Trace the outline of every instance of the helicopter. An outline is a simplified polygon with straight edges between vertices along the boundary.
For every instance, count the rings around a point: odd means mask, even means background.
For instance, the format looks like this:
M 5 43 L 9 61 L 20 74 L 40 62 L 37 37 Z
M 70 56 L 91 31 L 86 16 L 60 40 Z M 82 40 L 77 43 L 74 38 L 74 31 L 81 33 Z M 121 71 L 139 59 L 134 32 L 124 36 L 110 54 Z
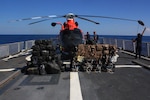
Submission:
M 35 24 L 38 23 L 45 21 L 50 20 L 53 18 L 66 18 L 66 22 L 63 23 L 63 24 L 60 22 L 52 22 L 51 24 L 53 27 L 57 25 L 60 25 L 61 27 L 59 37 L 60 43 L 63 48 L 64 54 L 65 55 L 67 55 L 67 59 L 70 59 L 71 56 L 71 59 L 73 54 L 76 50 L 76 46 L 79 44 L 82 44 L 83 42 L 84 37 L 83 33 L 80 28 L 79 30 L 78 24 L 79 23 L 75 21 L 75 18 L 77 18 L 91 22 L 95 24 L 99 24 L 101 23 L 88 19 L 87 18 L 87 17 L 102 18 L 112 19 L 119 20 L 131 21 L 138 22 L 138 24 L 142 25 L 143 27 L 144 25 L 143 21 L 139 20 L 128 19 L 124 18 L 111 17 L 105 16 L 101 16 L 85 15 L 76 15 L 72 13 L 69 13 L 65 15 L 56 15 L 40 16 L 34 17 L 21 19 L 10 21 L 13 22 L 18 21 L 31 20 L 44 19 L 42 20 L 41 20 L 29 23 L 29 25 Z

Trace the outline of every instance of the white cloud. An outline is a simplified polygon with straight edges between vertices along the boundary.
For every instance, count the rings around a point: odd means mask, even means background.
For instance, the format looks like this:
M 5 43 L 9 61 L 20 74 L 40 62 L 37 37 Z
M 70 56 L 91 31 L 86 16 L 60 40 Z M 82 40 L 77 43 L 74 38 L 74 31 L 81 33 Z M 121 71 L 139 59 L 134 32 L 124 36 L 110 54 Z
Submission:
M 149 32 L 150 32 L 150 28 L 146 28 L 146 31 Z

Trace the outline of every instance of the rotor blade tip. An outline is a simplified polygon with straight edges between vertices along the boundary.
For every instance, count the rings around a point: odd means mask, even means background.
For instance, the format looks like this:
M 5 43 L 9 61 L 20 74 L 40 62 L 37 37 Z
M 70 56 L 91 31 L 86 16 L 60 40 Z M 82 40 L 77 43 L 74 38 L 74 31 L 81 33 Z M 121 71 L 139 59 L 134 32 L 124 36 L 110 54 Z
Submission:
M 143 26 L 144 26 L 144 22 L 140 20 L 138 20 L 138 23 Z

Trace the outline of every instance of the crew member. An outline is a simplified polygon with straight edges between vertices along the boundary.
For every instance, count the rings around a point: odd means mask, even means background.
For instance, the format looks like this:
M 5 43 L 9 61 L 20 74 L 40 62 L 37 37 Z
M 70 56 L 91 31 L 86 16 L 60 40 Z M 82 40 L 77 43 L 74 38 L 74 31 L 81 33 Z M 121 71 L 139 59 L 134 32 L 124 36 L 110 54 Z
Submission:
M 136 42 L 136 54 L 135 58 L 137 59 L 138 54 L 139 56 L 139 60 L 141 58 L 142 44 L 142 37 L 146 29 L 146 26 L 141 34 L 139 32 L 137 35 L 136 39 L 133 40 L 133 42 Z
M 96 44 L 98 40 L 98 36 L 94 30 L 93 35 L 93 40 L 95 44 Z
M 87 41 L 91 39 L 90 38 L 89 32 L 87 32 L 86 37 L 86 39 Z
M 87 32 L 86 37 L 86 44 L 92 44 L 92 41 L 90 40 L 90 36 L 89 32 Z

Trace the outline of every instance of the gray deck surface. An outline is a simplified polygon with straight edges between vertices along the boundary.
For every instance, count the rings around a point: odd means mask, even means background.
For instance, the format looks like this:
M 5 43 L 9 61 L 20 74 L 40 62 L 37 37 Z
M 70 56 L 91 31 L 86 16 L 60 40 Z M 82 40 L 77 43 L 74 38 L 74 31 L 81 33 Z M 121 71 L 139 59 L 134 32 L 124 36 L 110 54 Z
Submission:
M 121 68 L 116 68 L 115 72 L 111 74 L 106 72 L 99 73 L 95 73 L 93 72 L 89 74 L 85 72 L 78 72 L 80 85 L 81 87 L 82 99 L 85 100 L 150 100 L 150 72 L 149 70 L 142 67 L 133 67 L 135 68 L 128 67 L 125 67 Z M 70 100 L 70 82 L 71 78 L 70 76 L 70 72 L 63 72 L 60 74 L 54 74 L 41 76 L 39 75 L 24 75 L 23 73 L 19 73 L 19 75 L 15 78 L 14 78 L 4 86 L 0 88 L 0 100 Z M 12 59 L 7 62 L 0 61 L 1 66 L 0 67 L 1 68 L 10 68 L 14 67 L 19 68 L 24 67 L 26 64 L 24 59 L 24 55 L 23 57 Z M 131 65 L 136 66 L 134 62 L 133 64 L 134 57 L 126 54 L 124 53 L 119 52 L 119 56 L 118 61 L 115 65 L 122 65 L 126 66 Z M 1 82 L 3 80 L 12 74 L 17 71 L 12 71 L 14 72 L 0 72 L 0 78 Z M 136 59 L 136 61 L 143 62 L 147 65 L 150 65 L 150 62 L 142 59 L 143 60 Z

